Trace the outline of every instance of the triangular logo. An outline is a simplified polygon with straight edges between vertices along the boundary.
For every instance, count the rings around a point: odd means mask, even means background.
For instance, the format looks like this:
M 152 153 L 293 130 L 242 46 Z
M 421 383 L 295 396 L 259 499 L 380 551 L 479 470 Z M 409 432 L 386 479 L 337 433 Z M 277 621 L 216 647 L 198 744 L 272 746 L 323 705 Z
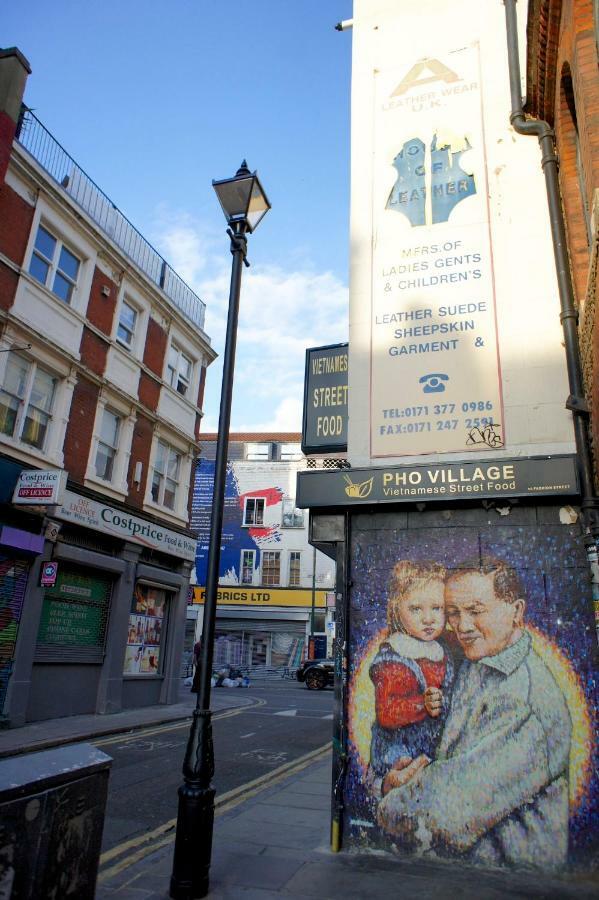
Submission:
M 435 58 L 427 58 L 416 63 L 409 71 L 392 93 L 391 97 L 399 96 L 411 89 L 429 83 L 437 81 L 442 81 L 446 83 L 451 83 L 461 80 L 455 72 Z

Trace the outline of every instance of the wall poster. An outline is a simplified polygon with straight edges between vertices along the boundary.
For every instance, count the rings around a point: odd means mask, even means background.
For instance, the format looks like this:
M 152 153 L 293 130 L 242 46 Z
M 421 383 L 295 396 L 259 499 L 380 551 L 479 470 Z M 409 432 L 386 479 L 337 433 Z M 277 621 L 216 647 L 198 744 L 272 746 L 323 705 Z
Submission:
M 505 445 L 496 323 L 478 44 L 397 69 L 376 73 L 374 164 L 371 339 L 371 458 L 499 449 Z
M 495 866 L 539 868 L 544 871 L 594 868 L 599 850 L 596 667 L 597 645 L 590 598 L 588 569 L 577 526 L 491 524 L 482 511 L 480 524 L 459 528 L 407 528 L 399 514 L 389 513 L 385 530 L 352 530 L 349 658 L 348 769 L 345 787 L 345 840 L 356 849 L 386 849 L 404 854 Z
M 163 643 L 167 596 L 167 591 L 138 582 L 134 592 L 129 620 L 128 633 L 124 667 L 124 675 L 140 674 L 145 675 L 160 674 L 160 656 Z

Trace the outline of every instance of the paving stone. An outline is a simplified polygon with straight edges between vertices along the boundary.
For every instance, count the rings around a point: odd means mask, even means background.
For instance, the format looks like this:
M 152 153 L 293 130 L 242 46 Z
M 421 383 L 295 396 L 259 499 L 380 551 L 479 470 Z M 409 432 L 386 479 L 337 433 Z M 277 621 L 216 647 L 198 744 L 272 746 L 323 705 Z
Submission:
M 287 825 L 298 825 L 321 830 L 323 826 L 323 814 L 320 810 L 306 809 L 294 809 L 293 812 L 283 806 L 278 806 L 266 804 L 260 804 L 247 810 L 239 816 L 237 820 L 259 823 L 263 822 Z

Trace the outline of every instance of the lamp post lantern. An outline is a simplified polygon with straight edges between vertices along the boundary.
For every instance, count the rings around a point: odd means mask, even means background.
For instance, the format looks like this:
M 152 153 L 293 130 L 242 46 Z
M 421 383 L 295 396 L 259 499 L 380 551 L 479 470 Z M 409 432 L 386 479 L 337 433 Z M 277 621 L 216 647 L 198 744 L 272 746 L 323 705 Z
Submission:
M 247 265 L 247 234 L 252 233 L 270 208 L 270 204 L 255 172 L 251 173 L 244 159 L 234 178 L 212 182 L 228 223 L 227 232 L 233 257 L 224 355 L 216 456 L 201 647 L 199 687 L 183 765 L 184 782 L 179 789 L 178 812 L 170 895 L 173 900 L 196 900 L 208 894 L 214 815 L 214 789 L 211 785 L 214 769 L 210 700 L 214 637 L 228 448 L 242 265 Z

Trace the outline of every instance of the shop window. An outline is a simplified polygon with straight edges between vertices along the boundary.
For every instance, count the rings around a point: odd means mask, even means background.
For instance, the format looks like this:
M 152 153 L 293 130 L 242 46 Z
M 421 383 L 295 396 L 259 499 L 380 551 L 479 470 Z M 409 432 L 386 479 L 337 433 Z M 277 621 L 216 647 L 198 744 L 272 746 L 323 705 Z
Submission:
M 138 321 L 138 311 L 128 301 L 124 300 L 121 305 L 116 336 L 117 341 L 128 349 L 132 348 L 136 329 Z
M 38 449 L 43 449 L 47 433 L 50 426 L 57 381 L 54 376 L 35 363 L 14 352 L 9 352 L 0 395 L 0 432 Z
M 102 663 L 104 656 L 104 649 L 110 605 L 112 582 L 101 575 L 66 565 L 60 562 L 55 585 L 45 590 L 36 646 L 35 661 L 63 662 Z
M 264 524 L 264 516 L 265 502 L 264 498 L 245 498 L 243 525 L 246 526 L 260 526 Z
M 280 571 L 281 551 L 263 551 L 262 556 L 262 585 L 280 585 Z
M 187 394 L 191 381 L 193 369 L 193 361 L 174 343 L 172 343 L 169 350 L 167 365 L 167 383 L 183 396 Z
M 301 580 L 301 551 L 291 551 L 289 555 L 289 587 L 296 587 L 300 586 Z
M 70 304 L 76 286 L 80 268 L 80 259 L 44 226 L 39 225 L 29 267 L 29 272 L 38 282 L 47 287 L 65 303 Z
M 161 660 L 165 639 L 167 603 L 169 595 L 166 590 L 138 582 L 133 595 L 129 618 L 128 633 L 124 667 L 124 675 L 160 675 L 162 666 Z
M 296 507 L 294 499 L 285 499 L 282 504 L 282 526 L 286 528 L 304 528 L 304 511 Z
M 255 562 L 256 550 L 243 550 L 241 554 L 241 565 L 240 582 L 243 584 L 253 584 L 253 577 L 255 566 Z
M 120 417 L 110 410 L 105 408 L 102 413 L 102 416 L 95 463 L 96 476 L 107 481 L 112 481 L 114 466 L 114 462 L 117 455 L 121 421 Z
M 162 441 L 157 441 L 156 451 L 151 484 L 151 497 L 154 502 L 170 509 L 175 509 L 181 466 L 181 454 Z

